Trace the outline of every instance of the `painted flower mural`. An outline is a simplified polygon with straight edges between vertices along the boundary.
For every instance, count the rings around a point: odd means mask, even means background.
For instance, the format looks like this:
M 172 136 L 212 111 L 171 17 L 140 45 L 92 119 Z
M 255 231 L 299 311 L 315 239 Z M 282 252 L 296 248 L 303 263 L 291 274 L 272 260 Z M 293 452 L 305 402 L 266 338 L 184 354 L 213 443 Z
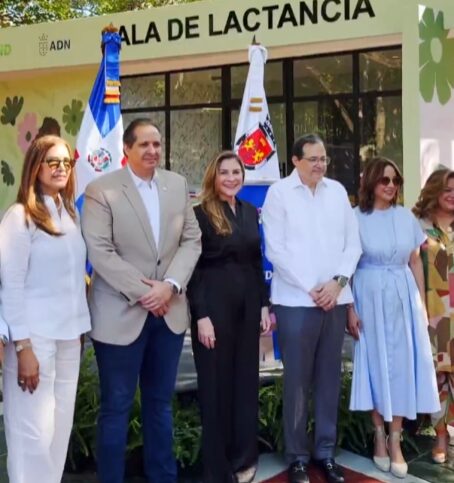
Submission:
M 18 128 L 17 143 L 24 155 L 31 143 L 38 133 L 37 119 L 37 115 L 34 113 L 26 113 L 22 121 L 18 124 Z
M 24 101 L 23 97 L 14 96 L 11 100 L 10 96 L 6 98 L 5 103 L 1 110 L 2 114 L 0 118 L 1 123 L 5 125 L 10 124 L 14 126 L 17 118 L 20 113 L 23 106 Z
M 448 38 L 449 29 L 445 29 L 443 12 L 438 12 L 436 16 L 433 8 L 425 8 L 424 12 L 419 24 L 419 35 L 421 42 L 419 46 L 420 84 L 420 92 L 425 102 L 432 102 L 436 90 L 439 103 L 443 105 L 450 100 L 454 83 L 454 70 L 452 66 L 454 61 L 454 42 Z
M 74 136 L 78 133 L 83 118 L 82 101 L 76 99 L 72 99 L 71 104 L 64 106 L 62 119 L 65 126 L 65 131 L 70 134 Z

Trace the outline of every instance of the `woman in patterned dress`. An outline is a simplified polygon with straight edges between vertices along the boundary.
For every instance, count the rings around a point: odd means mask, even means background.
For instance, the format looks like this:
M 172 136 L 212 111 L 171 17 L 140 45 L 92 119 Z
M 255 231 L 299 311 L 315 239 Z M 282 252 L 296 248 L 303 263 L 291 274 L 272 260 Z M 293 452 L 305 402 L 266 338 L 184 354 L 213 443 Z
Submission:
M 437 436 L 437 440 L 432 452 L 433 462 L 442 463 L 446 461 L 448 438 L 447 425 L 454 425 L 454 260 L 453 256 L 454 250 L 453 238 L 454 234 L 454 172 L 444 167 L 434 172 L 428 179 L 413 210 L 414 214 L 419 218 L 421 226 L 428 237 L 421 250 L 424 265 L 427 309 L 429 320 L 429 332 L 434 354 L 438 388 L 441 406 L 441 411 L 432 415 L 432 420 Z

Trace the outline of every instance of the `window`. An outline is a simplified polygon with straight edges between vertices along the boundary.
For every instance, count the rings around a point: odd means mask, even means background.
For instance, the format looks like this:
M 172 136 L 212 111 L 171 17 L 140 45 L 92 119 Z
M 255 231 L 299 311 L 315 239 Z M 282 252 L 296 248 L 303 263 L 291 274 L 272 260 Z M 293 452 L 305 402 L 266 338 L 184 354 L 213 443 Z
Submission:
M 170 169 L 183 175 L 187 178 L 190 190 L 198 193 L 206 165 L 222 148 L 221 108 L 209 108 L 202 108 L 170 111 Z
M 186 71 L 170 74 L 170 106 L 194 104 L 209 104 L 221 101 L 221 82 L 222 80 L 221 69 L 212 69 L 208 70 Z
M 121 84 L 122 108 L 125 109 L 148 108 L 162 106 L 165 104 L 165 76 L 163 75 L 154 75 L 142 76 L 126 77 L 122 79 Z
M 338 55 L 334 56 L 327 56 L 297 60 L 294 63 L 294 92 L 295 96 L 315 96 L 324 94 L 329 95 L 343 93 L 351 93 L 353 84 L 352 57 L 351 55 Z

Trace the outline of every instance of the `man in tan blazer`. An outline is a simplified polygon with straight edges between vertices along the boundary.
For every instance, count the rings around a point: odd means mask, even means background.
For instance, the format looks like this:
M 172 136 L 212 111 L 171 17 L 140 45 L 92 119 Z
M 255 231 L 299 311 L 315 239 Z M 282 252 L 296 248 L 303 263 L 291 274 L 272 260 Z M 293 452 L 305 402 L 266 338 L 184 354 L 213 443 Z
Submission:
M 172 422 L 171 401 L 185 331 L 189 324 L 189 315 L 185 289 L 201 251 L 200 232 L 189 198 L 187 182 L 182 176 L 158 168 L 161 156 L 161 136 L 157 127 L 149 119 L 136 119 L 126 128 L 123 138 L 125 155 L 129 158 L 127 167 L 105 175 L 87 186 L 82 217 L 82 227 L 94 273 L 89 298 L 93 329 L 91 334 L 99 370 L 101 393 L 101 403 L 97 432 L 97 460 L 98 478 L 101 483 L 123 483 L 125 454 L 129 415 L 138 382 L 141 390 L 145 473 L 149 482 L 173 483 L 177 481 L 176 465 L 172 452 Z

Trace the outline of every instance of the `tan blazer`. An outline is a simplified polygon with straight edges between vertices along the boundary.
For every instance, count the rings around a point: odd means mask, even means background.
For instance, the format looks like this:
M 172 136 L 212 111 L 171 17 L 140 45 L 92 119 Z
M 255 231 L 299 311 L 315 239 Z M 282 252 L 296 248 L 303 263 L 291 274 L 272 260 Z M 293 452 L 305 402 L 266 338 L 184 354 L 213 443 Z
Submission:
M 185 290 L 201 251 L 200 230 L 190 202 L 186 180 L 178 174 L 163 170 L 158 170 L 157 182 L 160 202 L 160 235 L 158 248 L 155 243 L 147 213 L 141 197 L 128 170 L 121 169 L 100 177 L 87 186 L 82 216 L 82 229 L 88 250 L 88 256 L 94 270 L 94 274 L 89 294 L 89 304 L 93 329 L 90 335 L 96 340 L 110 344 L 126 345 L 134 341 L 141 332 L 148 313 L 137 301 L 150 289 L 141 281 L 144 277 L 157 280 L 174 279 L 183 288 L 183 294 L 173 296 L 165 320 L 171 330 L 177 334 L 185 331 L 189 324 L 189 313 Z

